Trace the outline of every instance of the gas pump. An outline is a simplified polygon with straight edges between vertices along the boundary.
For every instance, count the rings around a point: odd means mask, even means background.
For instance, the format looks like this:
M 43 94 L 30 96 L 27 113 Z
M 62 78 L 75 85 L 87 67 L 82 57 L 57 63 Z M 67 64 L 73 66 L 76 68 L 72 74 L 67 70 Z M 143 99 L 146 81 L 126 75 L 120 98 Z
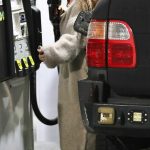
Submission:
M 57 118 L 50 120 L 44 117 L 39 110 L 36 99 L 36 70 L 38 69 L 40 62 L 38 59 L 37 50 L 37 46 L 42 44 L 41 32 L 40 11 L 33 5 L 31 7 L 31 3 L 35 4 L 35 1 L 25 0 L 10 0 L 6 1 L 4 0 L 0 0 L 0 92 L 1 90 L 0 97 L 0 149 L 6 150 L 8 149 L 25 150 L 33 150 L 33 138 L 32 111 L 30 105 L 30 99 L 34 111 L 38 118 L 44 123 L 48 125 L 52 125 L 57 124 Z

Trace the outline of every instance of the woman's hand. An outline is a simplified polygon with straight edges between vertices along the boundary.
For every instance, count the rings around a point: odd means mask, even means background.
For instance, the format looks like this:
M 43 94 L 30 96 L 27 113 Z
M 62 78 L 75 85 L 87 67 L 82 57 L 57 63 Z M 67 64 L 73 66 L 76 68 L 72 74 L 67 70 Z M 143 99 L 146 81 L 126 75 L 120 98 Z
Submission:
M 39 54 L 38 56 L 41 61 L 44 62 L 46 58 L 43 50 L 41 46 L 39 46 L 37 50 Z
M 58 9 L 60 13 L 61 16 L 67 9 L 67 7 L 63 5 L 60 5 Z

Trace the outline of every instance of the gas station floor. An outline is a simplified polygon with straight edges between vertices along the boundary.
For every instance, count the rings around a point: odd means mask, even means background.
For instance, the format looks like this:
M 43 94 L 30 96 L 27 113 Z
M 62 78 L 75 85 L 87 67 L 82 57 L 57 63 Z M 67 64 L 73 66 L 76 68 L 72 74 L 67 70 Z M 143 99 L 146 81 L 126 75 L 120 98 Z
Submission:
M 52 142 L 46 142 L 40 141 L 42 142 L 37 141 L 39 142 L 35 142 L 34 145 L 34 149 L 37 150 L 60 150 L 59 146 Z

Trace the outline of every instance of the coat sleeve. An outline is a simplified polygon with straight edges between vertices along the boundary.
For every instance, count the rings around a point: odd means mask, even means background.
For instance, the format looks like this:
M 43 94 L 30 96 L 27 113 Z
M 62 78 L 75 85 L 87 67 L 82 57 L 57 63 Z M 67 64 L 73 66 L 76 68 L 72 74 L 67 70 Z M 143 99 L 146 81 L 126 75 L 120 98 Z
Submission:
M 59 40 L 55 43 L 48 46 L 43 47 L 44 53 L 46 58 L 44 62 L 45 63 L 47 67 L 52 68 L 60 64 L 62 64 L 73 60 L 78 55 L 81 50 L 85 48 L 85 39 L 79 33 L 75 32 L 73 33 L 75 34 L 63 34 Z

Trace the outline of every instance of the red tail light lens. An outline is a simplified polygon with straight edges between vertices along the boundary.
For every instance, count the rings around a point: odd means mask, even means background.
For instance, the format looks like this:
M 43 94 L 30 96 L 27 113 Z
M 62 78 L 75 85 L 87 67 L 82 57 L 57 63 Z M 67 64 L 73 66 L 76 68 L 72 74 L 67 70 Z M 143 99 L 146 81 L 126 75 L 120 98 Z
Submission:
M 105 67 L 105 40 L 99 40 L 89 39 L 88 41 L 87 50 L 88 48 L 87 55 L 87 62 L 89 67 Z
M 106 63 L 105 56 L 105 47 L 106 49 L 105 45 L 106 41 L 105 43 L 105 33 L 106 23 L 103 21 L 99 22 L 97 21 L 92 21 L 89 26 L 88 34 L 87 39 L 88 37 L 87 50 L 87 63 L 89 67 L 105 67 Z
M 134 40 L 132 31 L 128 24 L 122 21 L 110 21 L 109 25 L 108 40 L 108 67 L 117 68 L 134 68 L 136 64 L 136 53 Z
M 136 64 L 136 53 L 134 40 L 132 31 L 128 24 L 125 22 L 116 20 L 112 20 L 109 22 L 108 31 L 108 41 L 106 41 L 106 36 L 105 36 L 107 31 L 106 22 L 104 21 L 95 21 L 95 20 L 90 23 L 87 38 L 88 38 L 87 49 L 87 62 L 89 67 L 106 67 L 106 58 L 108 67 L 117 68 L 134 68 Z M 107 51 L 106 49 L 106 42 L 108 42 L 108 49 Z M 106 50 L 108 55 L 106 57 Z

